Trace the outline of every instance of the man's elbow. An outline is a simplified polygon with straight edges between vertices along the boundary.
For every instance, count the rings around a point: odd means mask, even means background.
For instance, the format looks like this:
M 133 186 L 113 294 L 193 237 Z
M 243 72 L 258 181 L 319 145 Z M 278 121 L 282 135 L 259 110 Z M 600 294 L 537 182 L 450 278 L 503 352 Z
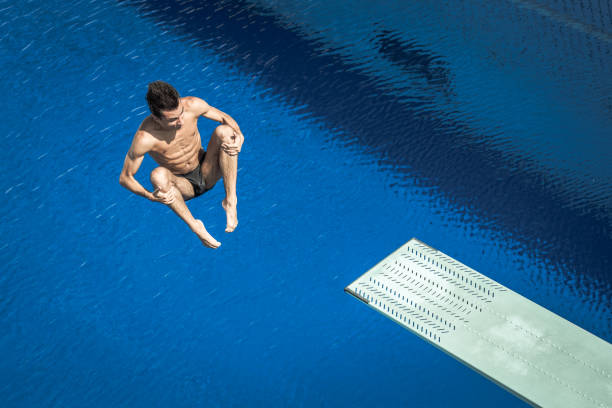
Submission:
M 121 173 L 119 177 L 119 184 L 123 187 L 127 187 L 128 181 L 128 177 L 123 173 Z

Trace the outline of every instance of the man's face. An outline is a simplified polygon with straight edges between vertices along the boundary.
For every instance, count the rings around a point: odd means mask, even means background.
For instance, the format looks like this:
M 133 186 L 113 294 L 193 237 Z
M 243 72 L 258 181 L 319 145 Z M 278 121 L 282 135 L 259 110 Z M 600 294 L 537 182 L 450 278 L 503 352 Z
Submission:
M 159 118 L 162 125 L 167 128 L 176 130 L 180 129 L 183 124 L 184 108 L 181 102 L 179 100 L 179 104 L 176 109 L 168 111 L 160 111 L 161 115 Z

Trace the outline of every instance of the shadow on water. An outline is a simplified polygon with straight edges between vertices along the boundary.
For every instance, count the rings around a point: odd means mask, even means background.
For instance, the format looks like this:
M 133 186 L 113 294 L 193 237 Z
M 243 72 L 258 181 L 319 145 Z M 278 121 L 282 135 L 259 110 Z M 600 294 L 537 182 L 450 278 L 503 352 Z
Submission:
M 375 42 L 379 48 L 380 53 L 386 57 L 390 62 L 398 66 L 407 73 L 415 74 L 425 78 L 428 82 L 438 86 L 442 85 L 442 89 L 449 89 L 451 84 L 450 79 L 450 71 L 445 67 L 442 59 L 420 49 L 415 42 L 410 42 L 400 41 L 399 34 L 387 29 L 382 29 L 377 33 Z
M 395 96 L 357 65 L 328 50 L 322 42 L 308 38 L 269 11 L 244 1 L 220 1 L 122 0 L 121 3 L 137 7 L 141 14 L 215 52 L 226 62 L 253 77 L 259 85 L 270 90 L 289 104 L 302 107 L 303 112 L 321 121 L 333 129 L 343 129 L 350 141 L 392 167 L 398 177 L 416 181 L 421 185 L 433 187 L 455 206 L 458 212 L 468 211 L 490 221 L 490 228 L 500 228 L 531 251 L 609 285 L 607 274 L 612 256 L 612 231 L 608 210 L 604 205 L 593 203 L 587 210 L 574 208 L 560 189 L 551 180 L 551 175 L 535 170 L 535 163 L 492 148 L 468 125 L 446 118 L 444 113 L 421 107 L 418 102 Z M 450 88 L 450 74 L 443 61 L 412 44 L 400 42 L 389 30 L 379 30 L 376 40 L 380 53 L 392 63 L 427 80 L 445 84 Z

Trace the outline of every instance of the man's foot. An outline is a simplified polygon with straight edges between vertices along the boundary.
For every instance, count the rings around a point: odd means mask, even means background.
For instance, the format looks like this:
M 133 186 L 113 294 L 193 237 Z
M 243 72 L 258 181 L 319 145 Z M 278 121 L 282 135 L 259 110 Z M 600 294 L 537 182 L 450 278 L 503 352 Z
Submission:
M 194 233 L 198 236 L 204 245 L 210 248 L 215 249 L 219 247 L 221 243 L 214 239 L 207 231 L 204 226 L 203 222 L 200 220 L 196 220 L 196 228 L 192 229 Z
M 227 224 L 225 232 L 230 232 L 234 231 L 238 224 L 237 213 L 237 208 L 236 201 L 231 201 L 226 198 L 222 202 L 222 206 L 226 212 Z

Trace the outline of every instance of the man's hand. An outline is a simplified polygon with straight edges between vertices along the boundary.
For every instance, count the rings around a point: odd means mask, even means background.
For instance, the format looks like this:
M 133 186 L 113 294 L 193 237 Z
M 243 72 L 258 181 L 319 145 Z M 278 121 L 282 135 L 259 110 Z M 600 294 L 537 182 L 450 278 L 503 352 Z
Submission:
M 163 192 L 158 189 L 154 190 L 152 194 L 149 198 L 151 201 L 158 202 L 168 205 L 172 204 L 176 199 L 175 193 L 175 189 L 171 188 L 168 192 Z
M 222 114 L 221 124 L 227 125 L 233 129 L 235 134 L 241 134 L 241 131 L 237 123 L 232 118 L 225 114 Z
M 228 143 L 221 143 L 221 149 L 229 155 L 234 156 L 238 154 L 241 150 L 242 145 L 244 141 L 244 137 L 242 133 L 238 133 L 234 130 L 234 134 L 232 137 L 232 142 Z

